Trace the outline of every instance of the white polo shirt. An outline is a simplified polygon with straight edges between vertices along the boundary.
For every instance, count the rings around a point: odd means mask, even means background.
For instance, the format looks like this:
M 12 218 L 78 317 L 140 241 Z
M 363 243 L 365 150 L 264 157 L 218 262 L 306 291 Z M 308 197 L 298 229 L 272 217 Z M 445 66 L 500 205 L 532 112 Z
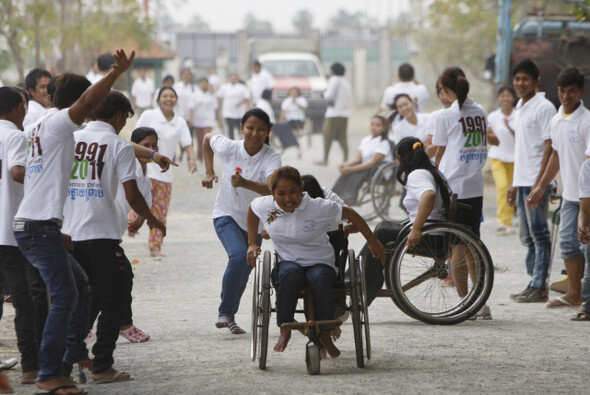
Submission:
M 25 130 L 31 127 L 34 123 L 45 115 L 49 110 L 43 106 L 39 103 L 34 100 L 30 100 L 28 103 L 28 107 L 27 112 L 23 121 L 23 129 Z
M 253 73 L 250 81 L 253 101 L 256 102 L 261 99 L 262 94 L 265 89 L 274 89 L 274 79 L 272 75 L 269 71 L 262 67 L 259 73 Z
M 71 236 L 73 241 L 104 239 L 120 240 L 120 219 L 115 200 L 119 185 L 131 180 L 135 180 L 135 158 L 133 149 L 130 143 L 116 134 L 115 130 L 110 124 L 99 121 L 89 122 L 85 129 L 74 133 L 75 143 L 75 156 L 64 211 L 64 221 L 62 232 Z
M 565 119 L 562 105 L 556 115 L 551 119 L 550 124 L 552 147 L 558 154 L 560 171 L 563 184 L 563 190 L 562 195 L 565 200 L 577 202 L 579 199 L 579 189 L 578 185 L 580 169 L 587 156 L 590 156 L 590 111 L 581 103 L 579 107 Z
M 151 107 L 152 103 L 152 96 L 154 95 L 155 89 L 154 81 L 151 78 L 147 77 L 144 81 L 142 78 L 137 78 L 132 85 L 131 94 L 134 97 L 136 106 L 143 109 Z
M 171 121 L 167 120 L 160 108 L 144 111 L 137 122 L 136 128 L 145 126 L 150 127 L 156 130 L 158 137 L 158 145 L 159 153 L 168 157 L 174 159 L 178 143 L 183 147 L 190 146 L 192 143 L 189 130 L 185 120 L 181 117 L 175 114 Z M 160 167 L 154 163 L 148 163 L 147 167 L 148 171 L 147 173 L 149 178 L 164 182 L 171 183 L 173 179 L 172 171 L 172 167 L 165 172 L 161 172 Z
M 383 140 L 380 135 L 378 136 L 368 135 L 363 138 L 359 146 L 359 150 L 361 154 L 362 159 L 361 163 L 365 163 L 370 161 L 375 154 L 380 154 L 384 155 L 384 157 L 381 164 L 393 161 L 393 156 L 391 150 L 391 146 L 390 142 L 387 138 Z
M 390 133 L 390 139 L 393 140 L 396 144 L 404 138 L 407 137 L 415 137 L 419 139 L 423 142 L 426 140 L 427 136 L 426 130 L 425 128 L 428 121 L 429 116 L 428 114 L 416 113 L 417 121 L 417 125 L 413 125 L 405 118 L 404 118 L 392 125 L 392 130 Z
M 183 81 L 177 81 L 173 86 L 173 88 L 177 94 L 178 98 L 177 102 L 178 114 L 183 118 L 188 121 L 190 113 L 190 109 L 194 108 L 193 105 L 192 96 L 196 90 L 201 90 L 195 87 L 192 83 L 187 84 Z
M 244 105 L 240 103 L 244 100 L 250 100 L 250 93 L 247 87 L 243 84 L 238 82 L 234 84 L 228 83 L 222 84 L 216 94 L 222 101 L 222 114 L 223 118 L 237 119 L 241 119 L 245 112 Z
M 119 223 L 120 238 L 121 240 L 127 229 L 128 221 L 128 215 L 131 210 L 131 208 L 126 198 L 125 191 L 122 183 L 119 183 L 117 190 L 115 201 L 116 208 L 118 212 L 117 214 L 117 218 L 120 222 Z M 148 207 L 151 207 L 152 202 L 151 191 L 152 185 L 150 180 L 143 171 L 139 160 L 135 159 L 135 175 L 138 188 L 147 203 Z
M 14 123 L 6 120 L 0 120 L 0 246 L 17 246 L 12 229 L 12 223 L 24 193 L 23 185 L 13 180 L 11 176 L 11 169 L 15 166 L 26 167 L 26 138 L 23 132 L 20 131 Z
M 303 96 L 297 96 L 294 101 L 293 98 L 289 96 L 281 102 L 281 110 L 285 111 L 285 120 L 288 121 L 294 120 L 305 121 L 305 110 L 299 107 L 301 106 L 305 108 L 309 107 L 307 99 Z
M 423 194 L 428 191 L 432 191 L 436 192 L 436 196 L 435 205 L 432 211 L 428 217 L 429 220 L 445 220 L 443 208 L 443 199 L 437 186 L 433 175 L 427 169 L 416 169 L 408 175 L 406 186 L 406 195 L 403 200 L 403 204 L 407 211 L 408 211 L 410 222 L 413 223 L 417 215 L 420 200 Z
M 384 110 L 390 110 L 396 96 L 403 93 L 407 94 L 413 99 L 415 106 L 415 112 L 423 111 L 425 102 L 429 100 L 429 92 L 423 84 L 417 84 L 411 80 L 407 82 L 399 82 L 386 88 L 384 92 L 380 107 Z
M 204 92 L 199 88 L 197 88 L 191 97 L 192 101 L 193 115 L 192 122 L 194 127 L 202 128 L 211 127 L 215 127 L 217 123 L 216 115 L 216 111 L 218 108 L 218 99 L 208 91 Z
M 486 115 L 482 107 L 470 99 L 466 99 L 461 110 L 456 99 L 451 106 L 443 111 L 437 118 L 437 122 L 433 138 L 433 145 L 446 147 L 444 154 L 439 165 L 439 169 L 446 178 L 452 191 L 457 194 L 459 199 L 467 199 L 483 196 L 484 179 L 481 171 L 487 159 L 487 124 Z
M 74 159 L 74 139 L 73 132 L 81 128 L 69 118 L 68 108 L 60 110 L 52 107 L 46 115 L 30 129 L 25 132 L 28 140 L 28 148 L 26 166 L 26 174 L 24 182 L 24 197 L 14 218 L 41 221 L 55 219 L 61 221 L 63 217 L 63 210 Z
M 545 98 L 545 92 L 538 93 L 523 105 L 521 99 L 518 101 L 515 112 L 515 155 L 513 181 L 513 186 L 518 187 L 530 187 L 534 185 L 541 168 L 541 164 L 545 148 L 545 141 L 551 139 L 550 126 L 550 120 L 556 113 L 554 105 Z
M 262 148 L 256 155 L 250 156 L 244 148 L 244 140 L 237 141 L 231 140 L 221 135 L 214 135 L 210 141 L 210 146 L 223 165 L 223 172 L 220 182 L 220 188 L 217 195 L 213 213 L 213 218 L 225 216 L 231 216 L 242 230 L 247 231 L 247 222 L 246 218 L 248 206 L 252 200 L 260 195 L 250 190 L 242 188 L 234 188 L 231 184 L 231 176 L 235 174 L 237 168 L 241 169 L 243 178 L 257 182 L 267 182 L 268 177 L 281 166 L 281 159 L 279 154 L 272 148 L 265 143 Z
M 434 111 L 429 114 L 428 113 L 428 118 L 424 126 L 424 133 L 426 137 L 431 136 L 434 134 L 434 130 L 435 130 L 438 117 L 446 108 L 442 108 Z
M 344 77 L 340 76 L 330 76 L 327 87 L 323 94 L 323 97 L 328 100 L 334 100 L 333 105 L 327 107 L 326 111 L 325 118 L 349 118 L 350 107 L 352 100 L 351 87 Z
M 276 123 L 276 120 L 275 116 L 274 111 L 271 104 L 266 100 L 262 99 L 260 99 L 257 103 L 256 101 L 255 107 L 256 107 L 264 111 L 269 117 L 271 123 Z
M 258 197 L 252 201 L 251 206 L 252 210 L 260 219 L 271 238 L 275 250 L 279 256 L 280 261 L 290 261 L 305 267 L 317 264 L 326 264 L 336 270 L 334 249 L 330 243 L 327 233 L 331 224 L 342 220 L 342 206 L 335 202 L 324 199 L 311 199 L 305 191 L 301 203 L 291 214 L 281 210 L 274 200 L 273 196 Z
M 502 113 L 501 109 L 497 109 L 488 115 L 488 119 L 489 125 L 498 139 L 499 139 L 499 145 L 490 145 L 488 157 L 499 160 L 503 162 L 511 163 L 514 162 L 514 155 L 515 137 L 506 126 L 503 119 L 508 119 L 509 125 L 512 130 L 515 130 L 515 111 L 513 110 L 509 117 Z
M 590 198 L 590 159 L 586 159 L 582 165 L 579 176 L 579 198 L 581 199 L 586 198 Z

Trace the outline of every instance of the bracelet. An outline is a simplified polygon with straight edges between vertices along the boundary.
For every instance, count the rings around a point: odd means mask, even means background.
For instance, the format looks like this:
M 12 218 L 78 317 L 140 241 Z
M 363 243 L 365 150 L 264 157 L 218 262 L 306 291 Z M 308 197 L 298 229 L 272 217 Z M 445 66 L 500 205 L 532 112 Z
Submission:
M 157 151 L 155 150 L 153 150 L 150 155 L 150 162 L 153 162 L 153 158 L 155 154 Z

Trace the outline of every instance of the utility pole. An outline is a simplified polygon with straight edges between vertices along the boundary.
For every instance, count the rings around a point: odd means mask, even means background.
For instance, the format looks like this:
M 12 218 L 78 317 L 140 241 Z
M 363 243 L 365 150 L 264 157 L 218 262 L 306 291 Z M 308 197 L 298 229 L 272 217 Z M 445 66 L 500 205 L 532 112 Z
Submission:
M 511 11 L 511 0 L 498 0 L 499 4 L 497 35 L 497 45 L 495 61 L 495 83 L 497 84 L 508 83 L 509 77 L 510 57 L 512 48 L 512 34 Z

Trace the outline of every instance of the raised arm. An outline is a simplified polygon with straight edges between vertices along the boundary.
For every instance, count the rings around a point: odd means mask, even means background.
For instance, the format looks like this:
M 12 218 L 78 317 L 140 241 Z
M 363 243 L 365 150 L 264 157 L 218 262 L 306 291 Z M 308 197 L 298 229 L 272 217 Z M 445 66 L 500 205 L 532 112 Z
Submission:
M 153 162 L 159 165 L 163 172 L 167 171 L 171 165 L 178 167 L 178 164 L 166 156 L 162 155 L 158 152 L 142 146 L 135 143 L 131 142 L 136 158 L 149 159 Z
M 342 220 L 349 220 L 355 227 L 364 236 L 368 243 L 369 249 L 373 256 L 377 255 L 381 259 L 381 263 L 385 265 L 386 256 L 386 252 L 384 247 L 381 243 L 372 232 L 367 224 L 363 218 L 354 210 L 346 206 L 342 206 Z

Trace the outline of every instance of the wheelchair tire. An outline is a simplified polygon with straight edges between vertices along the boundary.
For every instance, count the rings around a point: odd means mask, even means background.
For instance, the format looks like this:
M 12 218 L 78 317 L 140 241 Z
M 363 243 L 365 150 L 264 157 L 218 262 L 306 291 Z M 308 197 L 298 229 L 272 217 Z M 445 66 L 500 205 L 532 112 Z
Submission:
M 361 290 L 361 298 L 362 306 L 361 310 L 362 316 L 362 321 L 364 326 L 365 338 L 365 343 L 367 361 L 371 359 L 371 349 L 370 328 L 369 323 L 368 302 L 367 293 L 366 291 L 365 272 L 362 265 L 361 266 L 360 261 L 356 261 L 357 265 L 359 269 L 360 277 L 361 281 L 359 283 Z
M 252 290 L 253 288 L 252 303 L 251 326 L 251 359 L 253 362 L 256 361 L 258 352 L 258 335 L 259 311 L 260 311 L 258 307 L 260 291 L 259 293 L 260 282 L 259 279 L 261 269 L 259 264 L 255 266 L 254 271 Z
M 306 362 L 307 370 L 308 374 L 313 375 L 318 375 L 320 372 L 320 367 L 321 355 L 319 346 L 313 343 L 314 342 L 309 342 L 306 346 Z
M 271 310 L 270 303 L 271 281 L 270 282 L 271 266 L 271 255 L 270 251 L 265 251 L 263 259 L 261 289 L 261 318 L 262 316 L 261 324 L 259 328 L 260 332 L 259 336 L 260 344 L 260 350 L 259 369 L 266 369 L 266 363 L 268 347 L 268 336 Z
M 371 180 L 370 190 L 373 209 L 376 215 L 384 220 L 395 221 L 400 222 L 406 220 L 408 216 L 406 211 L 400 205 L 403 192 L 403 186 L 399 183 L 395 177 L 398 166 L 396 162 L 393 162 L 381 167 L 374 175 Z
M 350 284 L 351 306 L 350 308 L 351 312 L 354 336 L 357 365 L 360 369 L 364 367 L 363 343 L 362 336 L 361 305 L 361 291 L 360 280 L 357 261 L 356 262 L 354 250 L 350 249 L 348 252 L 348 259 L 350 270 Z
M 377 214 L 373 206 L 372 200 L 371 187 L 371 180 L 367 180 L 361 187 L 358 194 L 357 202 L 351 206 L 365 221 L 370 221 L 377 218 Z
M 492 290 L 494 273 L 492 260 L 486 247 L 476 235 L 464 226 L 450 223 L 425 224 L 422 231 L 422 240 L 416 248 L 410 250 L 406 245 L 407 235 L 403 237 L 389 263 L 387 275 L 397 302 L 403 306 L 402 310 L 410 316 L 428 324 L 451 325 L 463 322 L 478 312 L 486 302 Z M 446 286 L 443 281 L 449 273 L 449 263 L 452 249 L 460 245 L 474 258 L 470 264 L 463 254 L 456 263 L 454 277 L 455 287 Z M 461 281 L 465 286 L 466 296 L 460 297 L 455 289 Z M 462 282 L 460 275 L 465 277 Z

